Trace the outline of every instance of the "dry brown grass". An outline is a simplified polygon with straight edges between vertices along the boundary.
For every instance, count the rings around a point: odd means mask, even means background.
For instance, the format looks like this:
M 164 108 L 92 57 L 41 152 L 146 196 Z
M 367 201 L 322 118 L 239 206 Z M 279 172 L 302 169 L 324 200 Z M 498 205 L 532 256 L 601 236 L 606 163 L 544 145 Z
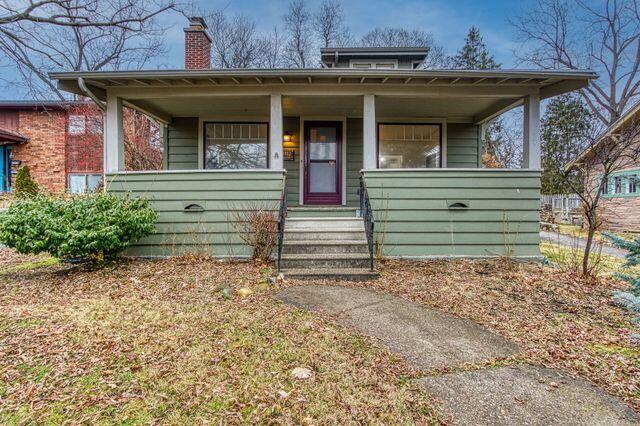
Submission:
M 276 289 L 265 285 L 260 265 L 248 263 L 223 263 L 201 258 L 180 258 L 164 261 L 132 261 L 95 271 L 55 264 L 34 264 L 32 258 L 12 255 L 0 248 L 0 257 L 12 256 L 12 262 L 4 262 L 0 282 L 0 423 L 155 423 L 178 424 L 201 423 L 283 423 L 287 424 L 340 423 L 432 423 L 438 419 L 434 405 L 411 379 L 418 375 L 401 360 L 376 346 L 374 342 L 318 316 L 288 307 L 271 298 Z M 256 292 L 250 297 L 224 300 L 216 289 L 221 285 L 248 286 Z M 311 379 L 295 380 L 290 373 L 295 366 L 312 369 Z

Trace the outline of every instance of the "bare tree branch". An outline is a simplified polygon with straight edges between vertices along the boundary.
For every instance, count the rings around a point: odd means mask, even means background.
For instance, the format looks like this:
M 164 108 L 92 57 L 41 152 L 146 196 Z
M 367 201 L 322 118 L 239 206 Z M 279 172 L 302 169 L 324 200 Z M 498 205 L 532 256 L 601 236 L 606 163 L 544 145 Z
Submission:
M 349 30 L 344 23 L 344 12 L 340 3 L 334 0 L 324 0 L 321 4 L 313 22 L 313 26 L 319 38 L 322 47 L 341 47 L 349 45 L 353 41 Z
M 594 116 L 607 126 L 616 121 L 640 93 L 640 14 L 637 0 L 604 0 L 600 2 L 589 2 L 581 0 L 538 0 L 530 11 L 512 22 L 519 34 L 524 47 L 513 52 L 521 62 L 549 69 L 565 68 L 574 69 L 592 68 L 600 74 L 600 79 L 591 83 L 582 93 Z
M 62 100 L 66 96 L 48 79 L 48 72 L 56 70 L 94 70 L 132 68 L 139 69 L 163 52 L 163 29 L 154 18 L 175 6 L 172 0 L 63 0 L 30 2 L 28 7 L 23 6 L 20 11 L 14 11 L 6 0 L 0 0 L 0 11 L 8 12 L 0 20 L 0 50 L 14 66 L 22 77 L 21 83 L 31 97 L 40 98 L 54 96 Z M 82 25 L 63 25 L 59 22 L 79 23 Z M 50 19 L 39 19 L 47 12 Z M 113 20 L 105 21 L 103 16 L 110 16 Z M 125 21 L 136 25 L 121 25 Z M 32 19 L 37 11 L 38 17 Z
M 7 0 L 3 0 L 0 4 L 0 25 L 19 23 L 25 21 L 36 23 L 67 27 L 117 27 L 133 31 L 139 31 L 144 27 L 146 22 L 169 10 L 174 9 L 176 5 L 174 1 L 164 2 L 150 0 L 146 2 L 146 6 L 141 8 L 139 2 L 133 1 L 105 0 L 43 0 L 35 2 L 31 0 L 24 6 L 12 6 Z

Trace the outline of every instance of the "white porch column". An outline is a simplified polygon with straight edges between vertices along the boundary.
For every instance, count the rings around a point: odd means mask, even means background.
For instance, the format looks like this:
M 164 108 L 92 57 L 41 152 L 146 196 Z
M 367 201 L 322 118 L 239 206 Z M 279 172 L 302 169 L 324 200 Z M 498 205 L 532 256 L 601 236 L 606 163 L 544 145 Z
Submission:
M 524 141 L 523 158 L 523 168 L 537 169 L 541 169 L 541 152 L 540 129 L 540 96 L 537 94 L 525 97 L 524 102 L 524 122 L 523 137 Z
M 269 167 L 272 169 L 284 169 L 283 156 L 283 123 L 282 100 L 282 94 L 270 94 L 270 129 L 269 148 L 270 156 Z
M 122 115 L 123 113 L 122 102 L 122 98 L 111 96 L 107 97 L 105 132 L 105 140 L 104 153 L 105 159 L 104 164 L 106 173 L 120 171 L 124 171 L 124 136 Z
M 364 94 L 363 115 L 363 169 L 373 169 L 377 168 L 376 137 L 376 120 L 375 95 L 371 94 Z

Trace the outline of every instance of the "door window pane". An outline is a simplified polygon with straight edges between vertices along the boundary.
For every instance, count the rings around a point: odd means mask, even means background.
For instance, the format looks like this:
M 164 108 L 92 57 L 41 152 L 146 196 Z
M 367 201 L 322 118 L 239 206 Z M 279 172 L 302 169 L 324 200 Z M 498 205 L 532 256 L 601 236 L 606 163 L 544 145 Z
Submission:
M 311 193 L 334 193 L 336 190 L 336 161 L 331 161 L 329 162 L 322 162 L 310 163 L 309 177 L 310 181 L 309 187 Z
M 205 127 L 205 169 L 245 169 L 268 168 L 268 153 L 267 123 L 208 123 Z
M 380 124 L 379 129 L 379 168 L 435 168 L 440 167 L 440 126 L 431 124 Z

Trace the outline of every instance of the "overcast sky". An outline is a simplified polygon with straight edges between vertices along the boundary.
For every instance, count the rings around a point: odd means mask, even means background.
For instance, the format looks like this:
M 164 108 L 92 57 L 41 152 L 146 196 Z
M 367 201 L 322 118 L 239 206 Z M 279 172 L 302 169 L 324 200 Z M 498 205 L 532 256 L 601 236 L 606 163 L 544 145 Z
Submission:
M 509 17 L 520 15 L 531 4 L 533 0 L 480 0 L 343 0 L 343 6 L 348 26 L 357 38 L 373 28 L 386 26 L 401 27 L 408 29 L 419 29 L 432 33 L 436 41 L 446 49 L 448 54 L 453 54 L 459 49 L 470 26 L 475 25 L 479 28 L 487 46 L 504 68 L 515 67 L 512 51 L 516 45 L 514 32 L 508 22 Z M 290 0 L 208 0 L 196 0 L 194 4 L 203 9 L 213 9 L 222 8 L 230 14 L 243 13 L 256 21 L 259 30 L 269 31 L 275 25 L 282 27 L 282 17 Z M 167 55 L 157 60 L 150 68 L 182 68 L 184 59 L 183 28 L 186 24 L 185 18 L 176 14 L 164 15 L 163 22 L 170 27 L 166 34 Z M 15 88 L 8 88 L 0 94 L 1 99 L 23 99 L 25 95 Z M 0 69 L 0 78 L 11 80 L 15 74 L 9 65 Z M 307 0 L 311 10 L 317 6 L 317 1 Z

